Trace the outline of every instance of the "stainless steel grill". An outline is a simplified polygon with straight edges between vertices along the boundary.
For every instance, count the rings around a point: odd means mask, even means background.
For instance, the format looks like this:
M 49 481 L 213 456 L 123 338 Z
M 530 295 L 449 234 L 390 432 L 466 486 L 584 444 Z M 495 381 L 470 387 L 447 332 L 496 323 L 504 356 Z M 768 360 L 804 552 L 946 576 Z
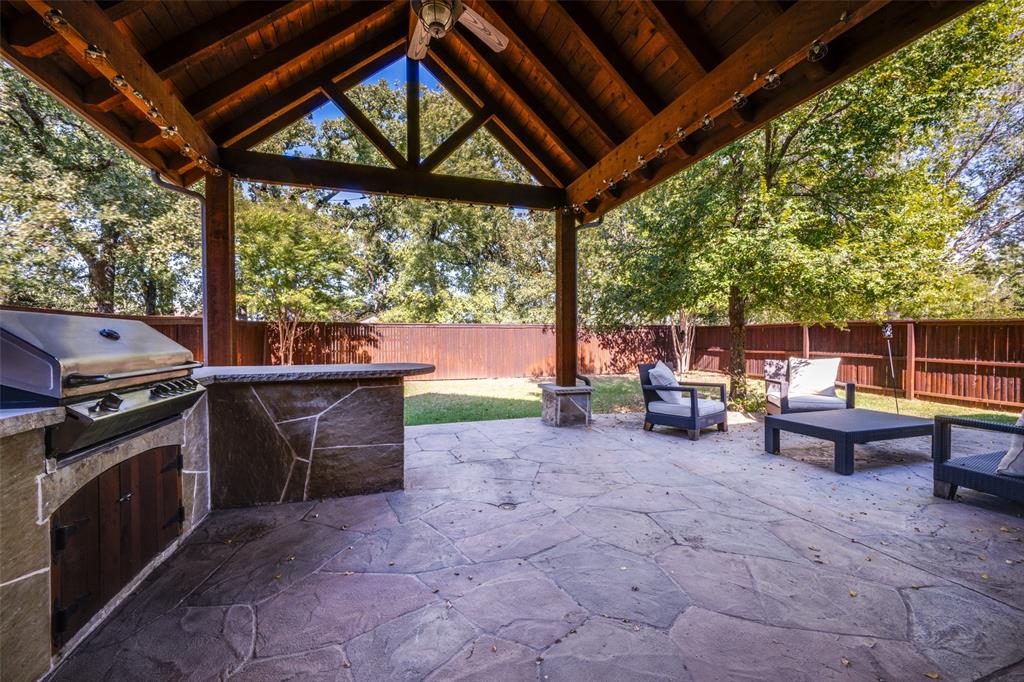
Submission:
M 65 406 L 68 418 L 48 431 L 48 455 L 63 457 L 176 417 L 195 403 L 205 389 L 189 376 L 201 363 L 195 362 L 190 351 L 140 321 L 11 310 L 2 310 L 0 314 L 0 405 L 7 407 Z

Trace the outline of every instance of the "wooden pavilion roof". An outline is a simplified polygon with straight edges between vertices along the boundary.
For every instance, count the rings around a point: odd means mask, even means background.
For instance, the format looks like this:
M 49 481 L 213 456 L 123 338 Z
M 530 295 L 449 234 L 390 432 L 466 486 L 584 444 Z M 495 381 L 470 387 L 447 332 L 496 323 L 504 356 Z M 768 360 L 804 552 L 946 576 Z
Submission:
M 221 169 L 252 179 L 549 208 L 573 204 L 578 217 L 592 219 L 970 8 L 971 2 L 814 1 L 658 0 L 504 2 L 497 0 L 464 0 L 510 39 L 507 49 L 497 54 L 461 27 L 432 42 L 423 64 L 472 114 L 470 121 L 430 157 L 406 159 L 380 139 L 343 92 L 405 54 L 413 20 L 408 1 L 240 0 L 5 0 L 0 6 L 3 56 L 138 158 L 176 184 L 187 185 Z M 247 150 L 332 99 L 396 167 L 376 169 L 295 158 L 269 160 Z M 428 172 L 480 126 L 486 127 L 535 177 L 542 188 L 477 181 L 464 183 Z

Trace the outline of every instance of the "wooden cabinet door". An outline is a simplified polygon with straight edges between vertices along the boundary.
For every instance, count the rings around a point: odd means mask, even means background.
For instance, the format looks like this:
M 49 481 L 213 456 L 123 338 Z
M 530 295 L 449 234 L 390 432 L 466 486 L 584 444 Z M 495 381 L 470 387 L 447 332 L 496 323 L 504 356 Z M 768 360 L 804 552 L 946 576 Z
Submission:
M 146 451 L 107 470 L 84 486 L 51 516 L 53 558 L 51 578 L 53 605 L 54 646 L 57 650 L 179 535 L 183 526 L 179 446 L 167 446 Z

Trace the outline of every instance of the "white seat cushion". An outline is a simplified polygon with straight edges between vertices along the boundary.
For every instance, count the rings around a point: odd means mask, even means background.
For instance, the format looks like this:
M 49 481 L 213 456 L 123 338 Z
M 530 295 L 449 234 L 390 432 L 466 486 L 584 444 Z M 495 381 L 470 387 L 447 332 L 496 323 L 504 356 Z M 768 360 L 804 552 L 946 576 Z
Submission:
M 688 399 L 685 403 L 681 404 L 670 403 L 663 401 L 651 401 L 647 407 L 648 411 L 655 413 L 675 416 L 690 417 L 690 403 Z M 701 399 L 699 398 L 697 402 L 698 416 L 704 416 L 714 414 L 725 411 L 725 406 L 721 401 Z
M 840 358 L 809 359 L 792 357 L 789 360 L 789 388 L 788 395 L 791 402 L 794 396 L 816 395 L 827 396 L 836 396 L 835 384 L 838 374 Z
M 841 409 L 846 408 L 846 401 L 842 398 L 834 396 L 818 395 L 803 395 L 795 396 L 791 394 L 788 401 L 790 411 L 807 411 Z
M 1003 475 L 1019 477 L 1024 477 L 1024 436 L 1017 434 L 1013 434 L 1011 438 L 1011 443 L 1006 455 L 1001 460 L 997 468 L 997 473 Z M 1017 420 L 1016 425 L 1024 427 L 1024 411 L 1022 411 L 1020 418 Z
M 654 367 L 650 369 L 648 373 L 651 385 L 660 386 L 679 386 L 671 369 L 659 360 Z M 657 391 L 658 394 L 662 401 L 673 404 L 689 404 L 689 395 L 679 391 Z

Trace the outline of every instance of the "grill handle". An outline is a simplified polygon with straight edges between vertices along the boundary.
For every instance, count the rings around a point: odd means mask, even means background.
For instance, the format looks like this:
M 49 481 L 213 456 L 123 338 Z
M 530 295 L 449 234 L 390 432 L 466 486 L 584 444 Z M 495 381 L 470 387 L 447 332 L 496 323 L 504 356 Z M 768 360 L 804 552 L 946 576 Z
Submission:
M 173 371 L 190 370 L 202 367 L 203 363 L 196 361 L 192 361 L 178 365 L 110 374 L 87 374 L 73 373 L 68 375 L 64 380 L 64 386 L 69 387 L 74 387 L 100 384 L 118 380 L 154 375 Z

